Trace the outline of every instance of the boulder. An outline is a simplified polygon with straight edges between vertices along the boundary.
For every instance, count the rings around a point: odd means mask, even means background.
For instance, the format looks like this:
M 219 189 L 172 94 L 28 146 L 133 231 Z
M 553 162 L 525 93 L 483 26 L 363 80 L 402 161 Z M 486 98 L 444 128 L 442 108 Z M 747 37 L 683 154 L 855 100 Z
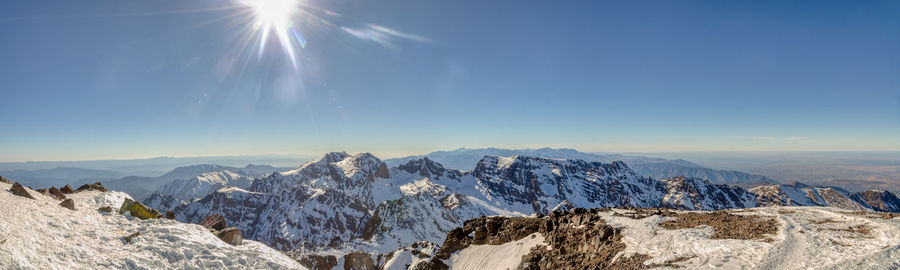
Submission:
M 133 216 L 142 219 L 158 218 L 162 216 L 157 210 L 148 207 L 139 202 L 134 201 L 126 198 L 119 210 L 119 213 L 122 214 L 128 212 Z
M 66 199 L 59 204 L 59 205 L 63 207 L 67 208 L 74 211 L 75 209 L 74 201 L 71 199 Z
M 141 235 L 140 231 L 136 232 L 124 237 L 123 240 L 127 243 L 128 243 L 132 242 L 134 238 Z
M 200 225 L 205 227 L 205 228 L 217 231 L 224 230 L 227 226 L 225 219 L 221 215 L 215 214 L 209 216 L 201 222 L 200 221 Z
M 99 211 L 104 212 L 110 213 L 112 212 L 112 208 L 109 206 L 103 206 L 98 209 Z
M 86 184 L 81 186 L 76 190 L 79 191 L 96 190 L 98 191 L 105 192 L 108 190 L 99 182 L 97 182 L 93 184 Z
M 229 227 L 222 230 L 216 232 L 215 235 L 223 241 L 234 246 L 241 245 L 242 241 L 242 235 L 241 231 L 237 228 L 233 227 Z
M 0 182 L 10 184 L 11 184 L 13 183 L 9 180 L 1 176 L 0 177 Z
M 75 192 L 71 186 L 67 184 L 68 185 L 66 185 L 60 189 L 61 192 L 65 194 L 70 194 L 75 193 Z
M 367 253 L 363 252 L 353 252 L 345 255 L 344 270 L 362 270 L 377 269 L 374 261 L 371 256 Z
M 15 195 L 32 199 L 35 199 L 29 192 L 25 190 L 25 189 L 21 184 L 17 183 L 13 183 L 13 185 L 10 189 L 11 192 Z
M 54 197 L 61 200 L 65 200 L 66 198 L 66 196 L 58 189 L 54 187 L 51 187 L 48 192 Z
M 165 218 L 170 220 L 174 220 L 175 218 L 175 213 L 171 211 L 166 211 Z

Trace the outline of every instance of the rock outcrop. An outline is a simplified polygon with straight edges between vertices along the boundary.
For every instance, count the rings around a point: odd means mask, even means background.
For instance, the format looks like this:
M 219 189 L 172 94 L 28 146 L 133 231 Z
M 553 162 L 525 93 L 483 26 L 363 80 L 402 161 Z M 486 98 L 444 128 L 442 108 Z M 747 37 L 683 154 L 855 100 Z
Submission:
M 107 190 L 100 182 L 95 182 L 97 183 L 89 184 L 85 184 L 79 187 L 76 191 L 80 192 L 81 191 L 94 190 L 104 192 L 108 191 Z
M 48 191 L 49 195 L 50 194 L 57 199 L 61 200 L 65 200 L 66 198 L 66 197 L 60 190 L 55 187 L 51 187 Z
M 234 246 L 241 245 L 243 237 L 240 229 L 233 227 L 229 227 L 222 230 L 215 232 L 215 235 L 223 241 Z
M 68 185 L 63 186 L 60 190 L 63 194 L 70 194 L 75 193 L 75 191 L 71 186 L 67 184 Z
M 59 204 L 59 205 L 63 207 L 67 208 L 74 211 L 75 209 L 76 211 L 74 201 L 71 199 L 66 199 Z
M 576 208 L 567 212 L 555 211 L 548 215 L 536 218 L 514 217 L 485 217 L 466 221 L 464 225 L 451 231 L 433 259 L 424 265 L 423 269 L 449 269 L 447 263 L 454 253 L 473 245 L 497 245 L 520 240 L 526 237 L 535 237 L 535 232 L 545 238 L 545 245 L 533 248 L 522 260 L 519 269 L 641 269 L 646 267 L 642 263 L 650 257 L 640 254 L 614 259 L 627 246 L 621 241 L 622 235 L 621 229 L 607 225 L 598 214 L 599 209 L 590 209 Z
M 36 199 L 20 184 L 18 183 L 13 183 L 12 187 L 10 189 L 11 193 L 15 195 L 32 199 Z
M 132 216 L 140 219 L 144 219 L 159 218 L 163 216 L 156 210 L 148 207 L 139 202 L 136 202 L 130 199 L 125 199 L 125 200 L 119 210 L 119 214 L 129 213 Z

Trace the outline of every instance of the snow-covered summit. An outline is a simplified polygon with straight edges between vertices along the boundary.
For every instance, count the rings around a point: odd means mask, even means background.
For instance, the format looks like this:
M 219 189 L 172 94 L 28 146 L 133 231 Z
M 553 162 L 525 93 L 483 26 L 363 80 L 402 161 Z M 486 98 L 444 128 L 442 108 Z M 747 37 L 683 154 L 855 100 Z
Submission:
M 235 187 L 243 189 L 249 188 L 252 182 L 251 178 L 229 170 L 221 170 L 223 171 L 207 172 L 195 177 L 184 180 L 175 180 L 164 185 L 155 191 L 149 198 L 144 201 L 150 207 L 161 210 L 171 210 L 181 205 L 203 197 L 219 189 L 229 187 Z

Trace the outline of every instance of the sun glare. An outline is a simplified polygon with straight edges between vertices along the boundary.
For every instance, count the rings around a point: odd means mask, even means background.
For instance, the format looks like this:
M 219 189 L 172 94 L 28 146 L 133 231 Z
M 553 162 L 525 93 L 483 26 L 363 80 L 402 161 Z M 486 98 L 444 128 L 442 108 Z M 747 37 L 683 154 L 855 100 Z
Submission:
M 295 68 L 297 68 L 294 51 L 292 37 L 296 39 L 297 43 L 300 47 L 305 47 L 306 41 L 299 33 L 292 24 L 292 19 L 299 12 L 298 0 L 244 0 L 243 3 L 252 9 L 256 21 L 255 25 L 260 34 L 259 54 L 262 55 L 267 41 L 271 32 L 275 33 L 279 42 L 283 49 L 288 55 Z
M 252 8 L 258 24 L 265 26 L 286 27 L 290 24 L 290 20 L 297 8 L 297 0 L 246 0 L 244 3 Z

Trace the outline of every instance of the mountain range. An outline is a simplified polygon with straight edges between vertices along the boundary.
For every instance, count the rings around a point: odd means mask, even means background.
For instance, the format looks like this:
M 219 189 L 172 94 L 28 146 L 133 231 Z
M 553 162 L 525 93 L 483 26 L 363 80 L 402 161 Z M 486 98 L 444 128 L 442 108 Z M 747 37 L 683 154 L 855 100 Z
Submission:
M 428 157 L 413 159 L 392 167 L 371 154 L 350 155 L 343 152 L 335 152 L 290 171 L 279 172 L 253 179 L 249 187 L 226 187 L 184 203 L 151 203 L 172 206 L 178 220 L 196 223 L 213 213 L 223 215 L 227 221 L 245 232 L 245 237 L 262 242 L 302 260 L 331 254 L 344 255 L 361 251 L 370 254 L 385 254 L 405 249 L 421 241 L 440 246 L 449 231 L 462 225 L 464 221 L 482 216 L 532 216 L 578 208 L 629 207 L 710 210 L 782 205 L 789 206 L 825 206 L 868 211 L 900 211 L 900 204 L 894 194 L 887 192 L 851 193 L 840 189 L 778 184 L 760 186 L 750 189 L 732 185 L 716 184 L 704 179 L 692 177 L 676 177 L 661 179 L 639 175 L 623 161 L 605 162 L 521 156 L 483 156 L 470 171 L 448 168 Z
M 516 155 L 557 159 L 573 159 L 611 163 L 615 161 L 623 161 L 638 174 L 658 178 L 667 178 L 681 176 L 702 178 L 718 184 L 732 184 L 750 187 L 760 184 L 769 184 L 776 183 L 776 181 L 760 175 L 750 174 L 738 171 L 709 169 L 683 159 L 670 159 L 656 158 L 632 155 L 585 153 L 572 149 L 560 148 L 520 149 L 516 150 L 493 148 L 462 148 L 450 151 L 437 151 L 424 155 L 390 159 L 384 161 L 391 166 L 395 166 L 417 158 L 425 157 L 438 162 L 450 168 L 461 169 L 470 169 L 483 157 L 487 155 L 502 156 L 512 156 Z

